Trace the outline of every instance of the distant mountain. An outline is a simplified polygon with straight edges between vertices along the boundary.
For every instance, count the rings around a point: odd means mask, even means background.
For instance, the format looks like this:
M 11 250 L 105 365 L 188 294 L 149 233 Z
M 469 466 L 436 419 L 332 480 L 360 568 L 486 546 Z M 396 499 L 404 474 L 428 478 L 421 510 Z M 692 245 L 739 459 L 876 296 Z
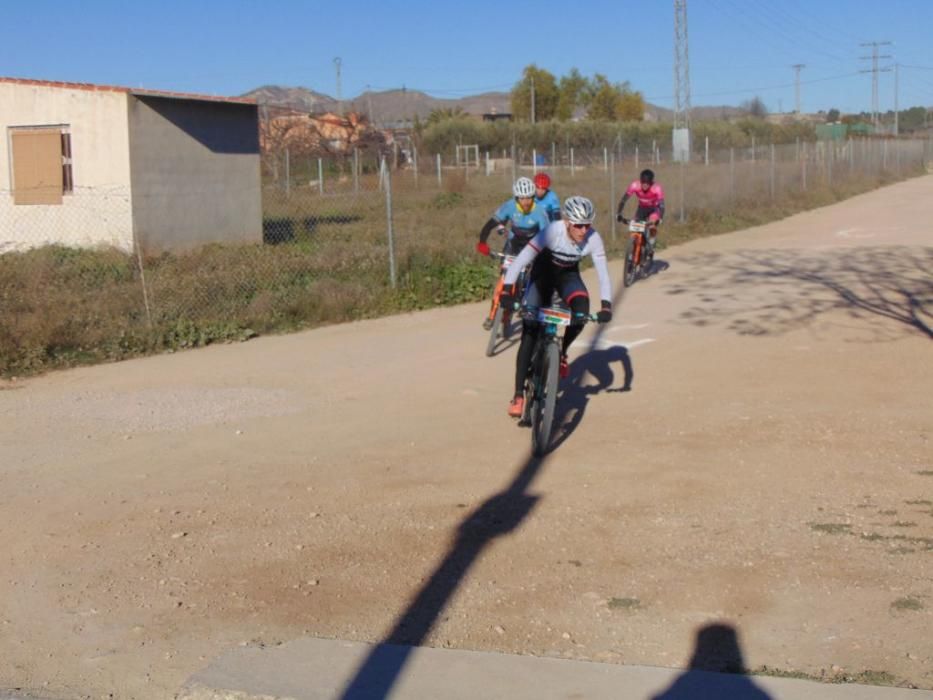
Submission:
M 355 97 L 344 100 L 344 110 L 354 111 L 371 116 L 375 124 L 388 124 L 407 121 L 416 116 L 423 118 L 436 109 L 459 108 L 472 115 L 480 115 L 494 110 L 501 113 L 510 111 L 510 94 L 503 92 L 492 92 L 455 99 L 435 98 L 421 91 L 400 89 L 382 91 L 367 91 Z M 323 112 L 337 109 L 336 98 L 301 87 L 261 86 L 260 87 L 242 95 L 270 105 L 283 106 L 313 112 Z
M 491 112 L 506 113 L 511 111 L 510 94 L 506 92 L 490 92 L 454 99 L 436 98 L 417 90 L 394 89 L 385 91 L 367 91 L 355 97 L 344 100 L 343 110 L 352 111 L 371 116 L 373 122 L 379 125 L 385 125 L 409 121 L 416 115 L 420 118 L 425 118 L 435 109 L 461 109 L 468 114 L 476 116 Z M 261 103 L 292 108 L 317 113 L 336 110 L 338 106 L 337 100 L 331 96 L 302 87 L 285 87 L 274 85 L 268 85 L 247 92 L 243 96 L 257 99 Z M 694 106 L 691 117 L 696 121 L 740 117 L 746 112 L 736 107 L 725 106 Z M 671 121 L 674 115 L 671 110 L 651 104 L 646 104 L 646 118 L 652 121 Z

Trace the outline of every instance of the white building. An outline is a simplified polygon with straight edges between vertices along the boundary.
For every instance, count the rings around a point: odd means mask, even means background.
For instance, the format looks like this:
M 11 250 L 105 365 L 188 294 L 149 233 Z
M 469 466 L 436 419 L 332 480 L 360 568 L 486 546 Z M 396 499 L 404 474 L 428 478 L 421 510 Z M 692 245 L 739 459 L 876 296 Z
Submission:
M 255 100 L 203 96 L 106 86 L 5 78 L 0 80 L 0 252 L 54 244 L 74 246 L 111 246 L 131 252 L 138 245 L 145 252 L 190 249 L 209 242 L 262 242 L 258 112 Z

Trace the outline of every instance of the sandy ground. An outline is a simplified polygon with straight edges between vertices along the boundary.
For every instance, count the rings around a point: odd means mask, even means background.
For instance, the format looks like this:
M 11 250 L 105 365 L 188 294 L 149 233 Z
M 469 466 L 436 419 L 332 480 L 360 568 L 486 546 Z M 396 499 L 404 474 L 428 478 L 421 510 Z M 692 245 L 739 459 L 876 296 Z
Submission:
M 387 638 L 431 645 L 679 667 L 690 659 L 696 629 L 714 620 L 736 627 L 747 664 L 810 673 L 881 671 L 924 688 L 933 682 L 933 175 L 779 222 L 662 251 L 665 269 L 630 288 L 590 354 L 591 330 L 581 339 L 559 408 L 564 420 L 556 449 L 543 460 L 529 459 L 530 435 L 504 415 L 514 368 L 514 347 L 486 359 L 481 304 L 438 310 L 55 374 L 0 385 L 0 687 L 52 697 L 166 698 L 218 653 L 240 644 L 273 644 L 307 635 L 371 641 Z M 622 388 L 629 360 L 631 391 Z

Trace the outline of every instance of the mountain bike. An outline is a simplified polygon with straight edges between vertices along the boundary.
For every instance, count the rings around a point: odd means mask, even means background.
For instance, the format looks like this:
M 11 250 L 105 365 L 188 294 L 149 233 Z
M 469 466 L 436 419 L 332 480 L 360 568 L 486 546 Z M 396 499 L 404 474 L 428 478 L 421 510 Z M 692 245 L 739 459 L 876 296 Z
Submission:
M 502 307 L 499 301 L 504 284 L 505 272 L 517 256 L 495 252 L 490 255 L 500 260 L 500 274 L 493 295 L 491 314 L 492 324 L 489 330 L 490 334 L 485 352 L 487 357 L 493 356 L 500 338 L 508 340 L 512 333 L 512 311 Z M 515 288 L 523 291 L 525 282 L 525 272 L 523 269 L 516 284 Z
M 548 307 L 537 309 L 536 313 L 530 309 L 525 311 L 524 318 L 537 321 L 541 326 L 532 355 L 529 372 L 524 385 L 524 411 L 519 424 L 532 427 L 532 451 L 535 456 L 542 456 L 547 452 L 553 427 L 559 382 L 559 367 L 562 341 L 565 329 L 572 321 L 571 312 L 565 308 Z M 597 315 L 587 315 L 581 319 L 585 322 L 597 321 Z
M 630 237 L 626 245 L 624 259 L 624 271 L 623 282 L 625 287 L 631 286 L 639 277 L 644 278 L 648 276 L 652 268 L 654 251 L 648 241 L 648 231 L 650 224 L 645 221 L 635 220 L 627 221 L 623 219 L 623 223 L 628 223 Z

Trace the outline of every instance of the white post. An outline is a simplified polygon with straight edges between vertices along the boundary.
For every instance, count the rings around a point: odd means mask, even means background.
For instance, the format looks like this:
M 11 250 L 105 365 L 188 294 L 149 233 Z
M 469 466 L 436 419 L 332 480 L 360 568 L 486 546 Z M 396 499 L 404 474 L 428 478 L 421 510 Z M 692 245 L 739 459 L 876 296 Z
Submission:
M 485 171 L 487 177 L 491 174 L 491 164 L 490 159 L 489 152 L 488 149 L 485 153 Z
M 708 166 L 709 164 L 709 138 L 707 135 L 705 138 L 705 165 Z
M 318 172 L 318 178 L 319 192 L 322 196 L 324 193 L 324 188 L 323 171 L 322 158 L 317 158 Z
M 604 149 L 604 170 L 608 172 L 609 167 L 608 156 L 608 150 L 605 146 Z
M 574 149 L 572 146 L 570 149 L 570 165 L 571 177 L 575 177 L 575 166 L 574 153 Z
M 635 149 L 635 166 L 636 172 L 639 168 L 639 148 L 638 144 L 636 144 Z
M 532 149 L 532 169 L 533 175 L 537 175 L 537 153 L 536 149 Z
M 396 269 L 394 247 L 394 232 L 393 227 L 392 204 L 391 177 L 389 170 L 386 165 L 384 157 L 381 162 L 381 171 L 385 176 L 386 211 L 387 217 L 387 230 L 390 276 L 390 283 L 393 289 L 396 287 Z
M 442 186 L 442 166 L 441 155 L 438 153 L 436 156 L 436 171 L 437 176 L 438 186 Z

